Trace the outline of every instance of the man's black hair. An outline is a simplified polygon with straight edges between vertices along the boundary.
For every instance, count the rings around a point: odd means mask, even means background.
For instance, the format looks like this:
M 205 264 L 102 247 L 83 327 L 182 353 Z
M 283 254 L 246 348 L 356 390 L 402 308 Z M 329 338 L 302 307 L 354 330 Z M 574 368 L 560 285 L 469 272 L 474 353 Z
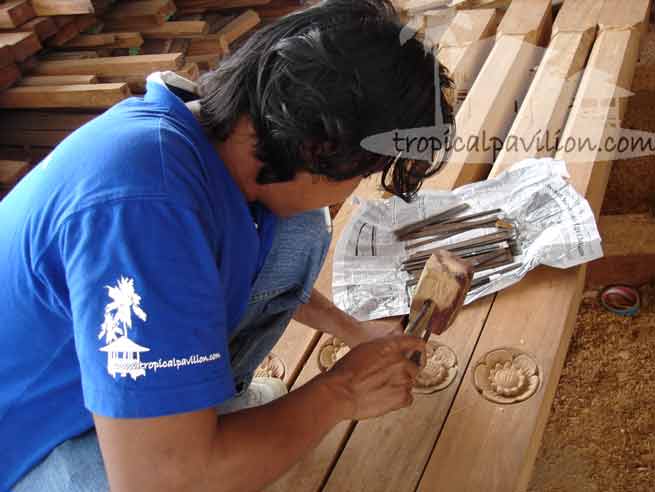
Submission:
M 287 16 L 255 32 L 239 49 L 222 61 L 216 70 L 203 76 L 200 82 L 202 120 L 216 138 L 223 140 L 229 136 L 240 116 L 249 115 L 257 136 L 256 157 L 264 163 L 257 182 L 266 183 L 291 180 L 300 169 L 336 180 L 343 180 L 382 171 L 382 185 L 388 191 L 408 201 L 418 189 L 422 180 L 438 171 L 445 156 L 433 163 L 417 162 L 403 157 L 396 159 L 364 150 L 359 144 L 365 137 L 397 129 L 435 126 L 435 105 L 438 92 L 444 123 L 453 124 L 452 109 L 440 89 L 452 85 L 444 68 L 438 68 L 439 84 L 435 85 L 435 58 L 415 37 L 401 44 L 401 24 L 389 0 L 326 0 L 311 7 Z

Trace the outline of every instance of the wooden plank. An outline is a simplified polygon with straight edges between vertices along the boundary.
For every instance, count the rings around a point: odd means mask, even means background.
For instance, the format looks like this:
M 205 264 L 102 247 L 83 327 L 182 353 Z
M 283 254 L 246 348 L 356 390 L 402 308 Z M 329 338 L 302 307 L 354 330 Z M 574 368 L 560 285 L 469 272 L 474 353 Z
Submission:
M 633 0 L 626 2 L 623 0 L 604 0 L 598 23 L 600 30 L 619 29 L 637 29 L 643 37 L 647 29 L 651 6 L 650 3 L 642 0 Z
M 267 19 L 272 20 L 287 15 L 296 11 L 300 7 L 296 0 L 271 0 L 264 5 L 257 7 L 257 12 L 262 19 Z
M 76 129 L 94 118 L 97 114 L 83 113 L 59 112 L 53 112 L 26 110 L 3 110 L 0 114 L 0 128 L 4 131 L 12 129 L 19 130 L 25 130 L 30 129 L 44 131 L 68 130 L 70 132 Z
M 31 72 L 35 73 L 37 67 L 42 63 L 52 61 L 64 61 L 88 59 L 97 59 L 99 56 L 97 50 L 83 50 L 81 51 L 53 51 L 41 56 L 37 64 L 32 68 Z
M 94 13 L 95 9 L 93 0 L 32 0 L 31 2 L 37 16 L 50 16 L 76 14 L 81 14 Z
M 510 4 L 512 0 L 456 0 L 450 4 L 458 9 L 467 9 L 490 8 L 507 8 Z
M 114 34 L 115 41 L 114 43 L 103 47 L 109 49 L 136 48 L 140 47 L 144 44 L 144 40 L 139 32 L 114 32 L 110 34 Z
M 155 54 L 169 53 L 174 39 L 146 39 L 140 49 L 139 53 L 142 55 Z
M 37 17 L 16 28 L 17 31 L 33 32 L 36 34 L 40 41 L 42 41 L 56 34 L 57 30 L 57 27 L 51 17 Z
M 74 17 L 74 21 L 77 28 L 80 33 L 82 33 L 92 28 L 97 25 L 99 21 L 96 16 L 92 15 L 79 15 Z
M 38 59 L 36 55 L 33 55 L 20 62 L 16 62 L 22 74 L 30 74 L 38 62 Z
M 560 9 L 552 29 L 552 38 L 554 38 L 560 33 L 569 33 L 595 31 L 597 27 L 600 17 L 600 12 L 603 6 L 605 0 L 601 1 L 587 0 L 583 0 L 579 2 L 566 1 Z
M 506 14 L 497 29 L 497 36 L 515 35 L 519 36 L 527 42 L 534 44 L 544 44 L 545 41 L 544 36 L 550 36 L 551 8 L 551 2 L 546 5 L 542 2 L 531 0 L 513 0 Z
M 0 46 L 0 68 L 8 65 L 12 63 L 13 63 L 14 59 L 13 53 L 10 48 L 9 46 Z
M 468 382 L 459 392 L 419 487 L 419 492 L 433 490 L 435 484 L 447 476 L 450 486 L 456 490 L 468 491 L 479 490 L 509 492 L 526 488 L 555 391 L 570 339 L 580 299 L 586 267 L 564 270 L 539 268 L 518 284 L 498 294 L 471 361 L 477 361 L 491 350 L 503 346 L 516 347 L 534 355 L 540 368 L 542 383 L 536 394 L 521 404 L 501 406 L 482 399 L 471 383 L 471 364 L 465 378 Z M 562 138 L 590 138 L 592 142 L 599 142 L 617 131 L 611 120 L 611 107 L 600 107 L 596 117 L 590 117 L 586 107 L 589 100 L 609 100 L 619 91 L 618 87 L 629 87 L 638 53 L 639 32 L 635 30 L 601 32 L 595 44 Z M 586 195 L 594 210 L 599 210 L 611 166 L 596 150 L 586 148 L 556 154 L 556 158 L 575 163 L 569 166 L 571 181 L 578 191 Z
M 0 160 L 0 188 L 7 189 L 11 188 L 29 171 L 29 163 L 24 161 Z
M 479 74 L 458 111 L 456 120 L 457 134 L 453 153 L 448 164 L 441 173 L 453 178 L 455 187 L 465 183 L 478 180 L 486 176 L 521 104 L 531 82 L 532 70 L 539 62 L 544 50 L 529 41 L 536 39 L 544 39 L 550 31 L 551 10 L 549 0 L 515 0 L 504 16 L 505 33 L 498 31 L 495 43 Z M 522 27 L 524 34 L 507 34 L 509 27 L 516 24 L 512 19 L 515 15 L 526 22 Z M 541 12 L 542 18 L 535 17 L 533 12 Z M 530 15 L 526 17 L 526 7 L 531 7 Z
M 462 377 L 461 372 L 454 384 L 437 395 L 418 395 L 412 407 L 380 418 L 357 423 L 349 440 L 348 436 L 354 425 L 345 422 L 335 428 L 314 451 L 271 487 L 270 491 L 293 491 L 385 490 L 397 492 L 414 491 Z M 457 116 L 458 133 L 465 139 L 479 135 L 485 131 L 495 134 L 501 126 L 510 124 L 514 112 L 506 111 L 510 121 L 506 123 L 489 117 L 488 113 L 502 111 L 504 105 L 513 108 L 514 99 L 528 76 L 528 69 L 535 61 L 536 46 L 513 39 L 511 44 L 502 41 L 515 36 L 505 36 L 498 39 L 494 51 L 500 42 L 501 50 L 496 56 L 498 63 L 485 63 L 478 77 L 487 83 L 474 85 L 467 99 L 475 98 L 477 118 L 460 110 Z M 455 150 L 445 170 L 425 183 L 423 189 L 449 189 L 484 177 L 491 165 L 479 166 L 472 173 L 469 164 L 478 162 L 478 153 Z M 458 356 L 472 352 L 477 335 L 472 335 L 469 326 L 481 326 L 490 309 L 492 299 L 485 299 L 463 310 L 455 324 L 440 340 L 450 346 Z M 340 211 L 334 225 L 334 238 L 329 255 L 333 253 L 334 246 L 353 209 L 347 202 Z M 326 296 L 331 294 L 331 255 L 317 280 L 317 288 L 322 287 Z M 298 377 L 300 382 L 307 380 L 316 374 L 316 349 Z M 381 197 L 379 193 L 367 179 L 354 194 L 366 198 Z M 515 83 L 505 85 L 504 90 L 516 93 L 488 92 L 495 80 L 503 80 L 511 76 Z M 544 0 L 539 5 L 544 16 L 549 16 L 548 1 Z M 537 21 L 538 34 L 549 27 L 548 23 Z M 461 36 L 457 41 L 463 45 L 469 41 Z
M 160 25 L 145 27 L 138 30 L 145 39 L 191 38 L 201 36 L 209 33 L 209 24 L 204 21 L 169 21 Z
M 203 13 L 206 11 L 243 8 L 266 5 L 272 2 L 269 0 L 223 0 L 217 1 L 213 0 L 178 0 L 176 3 L 180 13 L 190 14 L 193 13 Z
M 10 29 L 15 28 L 35 17 L 35 12 L 28 0 L 13 0 L 0 5 L 0 29 Z
M 164 24 L 169 17 L 175 12 L 176 8 L 174 3 L 169 0 L 146 0 L 148 1 L 125 2 L 118 5 L 103 17 L 106 30 L 137 30 L 139 26 L 150 25 L 154 26 Z
M 0 91 L 7 89 L 17 83 L 21 76 L 21 72 L 17 65 L 11 62 L 10 64 L 0 68 Z
M 463 102 L 489 54 L 494 42 L 494 36 L 500 18 L 495 10 L 482 9 L 475 11 L 459 11 L 439 41 L 438 60 L 447 68 L 453 79 L 455 87 L 455 93 L 459 104 Z M 463 44 L 461 40 L 467 40 Z
M 157 22 L 162 16 L 166 17 L 172 15 L 175 11 L 175 4 L 170 0 L 144 0 L 140 1 L 122 2 L 117 5 L 110 11 L 104 15 L 105 20 L 112 19 L 137 18 L 145 18 L 149 22 Z
M 0 133 L 0 145 L 12 145 L 49 147 L 53 148 L 71 133 L 71 131 L 63 130 L 42 130 L 22 129 L 18 130 L 14 129 L 8 129 Z
M 14 32 L 10 33 L 0 33 L 0 48 L 7 45 L 12 52 L 15 60 L 20 62 L 25 60 L 41 49 L 41 44 L 36 35 L 32 32 Z
M 251 9 L 244 12 L 221 29 L 218 31 L 217 35 L 224 37 L 228 44 L 233 42 L 240 37 L 252 29 L 260 23 L 260 17 L 257 12 Z
M 554 24 L 553 30 L 559 33 L 552 40 L 546 52 L 513 125 L 496 160 L 490 176 L 496 175 L 522 159 L 552 156 L 555 150 L 557 137 L 561 134 L 576 93 L 581 75 L 595 38 L 596 27 L 601 5 L 597 0 L 573 0 L 565 3 Z M 572 30 L 568 24 L 569 17 L 574 18 L 579 26 L 587 26 L 586 30 Z
M 100 34 L 82 34 L 65 43 L 65 47 L 70 48 L 85 48 L 110 45 L 116 42 L 116 36 L 111 33 L 102 33 Z
M 38 163 L 50 153 L 52 149 L 48 147 L 3 146 L 2 153 L 6 160 L 18 160 L 27 162 L 32 166 Z
M 190 43 L 190 39 L 183 38 L 174 39 L 170 40 L 171 42 L 170 49 L 167 51 L 170 53 L 172 52 L 187 53 L 189 48 Z
M 192 39 L 189 40 L 189 45 L 187 51 L 187 57 L 192 57 L 195 55 L 201 55 L 212 54 L 221 57 L 230 52 L 227 39 L 222 34 L 211 34 L 205 36 Z
M 75 17 L 76 16 L 70 15 L 59 15 L 51 17 L 54 23 L 55 23 L 58 28 L 62 27 L 69 23 L 74 21 Z
M 56 76 L 30 76 L 22 78 L 17 85 L 20 86 L 44 86 L 67 85 L 92 84 L 97 82 L 97 77 L 94 75 L 62 75 Z
M 126 83 L 110 83 L 108 84 L 89 84 L 58 86 L 29 86 L 12 88 L 0 93 L 0 108 L 107 108 L 131 95 Z
M 58 28 L 57 33 L 46 41 L 47 45 L 53 47 L 61 47 L 78 36 L 80 32 L 75 21 L 71 21 L 66 24 Z
M 109 57 L 75 60 L 59 60 L 42 62 L 35 68 L 35 74 L 42 75 L 71 75 L 94 74 L 100 76 L 139 75 L 146 75 L 157 70 L 175 70 L 181 68 L 184 56 L 178 53 L 170 54 L 127 56 Z

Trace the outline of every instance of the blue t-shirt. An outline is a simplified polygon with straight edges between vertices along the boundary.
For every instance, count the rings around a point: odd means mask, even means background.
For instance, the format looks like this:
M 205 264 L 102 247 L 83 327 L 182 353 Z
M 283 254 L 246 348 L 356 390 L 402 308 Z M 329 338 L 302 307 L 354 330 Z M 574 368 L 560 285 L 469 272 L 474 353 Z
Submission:
M 93 426 L 91 413 L 122 418 L 161 416 L 211 407 L 235 395 L 227 341 L 245 311 L 252 284 L 271 246 L 276 221 L 274 216 L 260 204 L 248 204 L 201 128 L 183 102 L 162 84 L 150 81 L 144 98 L 129 98 L 71 134 L 0 202 L 0 490 L 6 490 L 57 445 Z

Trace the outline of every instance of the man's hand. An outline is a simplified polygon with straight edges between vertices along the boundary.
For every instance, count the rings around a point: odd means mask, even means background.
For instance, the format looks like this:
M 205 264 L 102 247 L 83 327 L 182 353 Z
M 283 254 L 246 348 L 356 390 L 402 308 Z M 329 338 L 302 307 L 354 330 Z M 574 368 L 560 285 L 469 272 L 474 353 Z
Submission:
M 393 335 L 402 335 L 403 331 L 400 317 L 386 319 L 356 322 L 348 332 L 348 335 L 344 337 L 343 341 L 351 348 L 353 348 L 360 344 Z
M 341 399 L 348 403 L 345 408 L 347 412 L 344 419 L 359 420 L 380 416 L 392 411 L 411 405 L 413 401 L 412 388 L 420 368 L 408 359 L 408 355 L 416 351 L 425 352 L 425 343 L 418 338 L 407 336 L 389 336 L 356 346 L 328 372 L 321 376 L 331 388 L 336 398 Z

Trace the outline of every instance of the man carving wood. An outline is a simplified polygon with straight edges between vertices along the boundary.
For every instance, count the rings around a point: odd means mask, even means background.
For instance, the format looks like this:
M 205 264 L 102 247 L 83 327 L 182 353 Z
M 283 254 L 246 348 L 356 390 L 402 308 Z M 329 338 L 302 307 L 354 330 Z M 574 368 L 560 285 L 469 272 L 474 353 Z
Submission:
M 344 201 L 364 176 L 381 173 L 380 183 L 393 194 L 409 199 L 435 167 L 364 151 L 359 143 L 366 137 L 395 129 L 431 126 L 438 107 L 441 121 L 452 122 L 452 110 L 435 86 L 435 59 L 416 39 L 400 43 L 401 26 L 387 0 L 329 0 L 265 26 L 200 82 L 200 103 L 187 105 L 155 74 L 149 78 L 145 98 L 129 98 L 71 134 L 0 203 L 0 303 L 2 310 L 0 357 L 0 434 L 5 442 L 0 454 L 0 490 L 97 491 L 260 491 L 306 454 L 339 421 L 379 416 L 412 403 L 411 387 L 419 369 L 406 355 L 425 348 L 421 339 L 402 335 L 397 325 L 358 322 L 311 289 L 324 260 L 330 239 L 321 207 Z M 291 318 L 340 338 L 353 348 L 334 368 L 289 394 L 279 380 L 252 380 L 255 369 L 277 341 Z M 438 88 L 450 83 L 440 68 Z

